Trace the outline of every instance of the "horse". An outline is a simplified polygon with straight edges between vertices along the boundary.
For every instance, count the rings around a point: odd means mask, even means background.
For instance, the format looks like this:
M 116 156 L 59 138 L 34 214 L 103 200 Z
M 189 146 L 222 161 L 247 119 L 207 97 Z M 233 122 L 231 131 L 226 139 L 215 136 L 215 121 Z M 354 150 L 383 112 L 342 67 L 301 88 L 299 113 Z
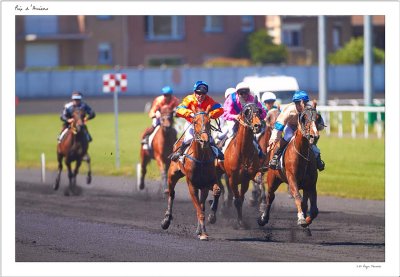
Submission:
M 196 233 L 200 240 L 208 240 L 208 236 L 205 225 L 205 202 L 208 196 L 208 191 L 212 190 L 214 198 L 211 202 L 211 212 L 208 218 L 209 223 L 214 224 L 216 221 L 216 213 L 218 205 L 218 201 L 220 194 L 220 189 L 217 183 L 217 179 L 215 165 L 215 155 L 210 145 L 211 133 L 211 127 L 209 114 L 210 106 L 205 110 L 197 109 L 192 121 L 194 134 L 194 137 L 184 154 L 184 159 L 176 162 L 172 161 L 168 171 L 168 206 L 164 218 L 161 223 L 161 226 L 164 230 L 168 228 L 172 219 L 172 210 L 175 194 L 175 187 L 178 180 L 186 175 L 186 180 L 191 198 L 196 211 L 198 223 Z M 182 142 L 182 138 L 177 142 L 175 150 L 179 147 Z
M 237 222 L 240 227 L 244 227 L 242 220 L 242 207 L 244 200 L 244 196 L 248 189 L 250 180 L 254 180 L 257 174 L 260 174 L 261 166 L 260 160 L 258 156 L 258 149 L 254 146 L 253 139 L 255 133 L 259 133 L 261 130 L 261 121 L 259 117 L 260 111 L 257 105 L 257 99 L 255 99 L 254 103 L 247 103 L 243 108 L 238 118 L 239 125 L 237 133 L 227 147 L 224 154 L 225 156 L 225 161 L 218 161 L 219 173 L 224 171 L 228 178 L 229 187 L 234 195 L 234 202 L 237 212 Z M 232 199 L 228 197 L 228 207 L 231 206 Z M 238 187 L 241 183 L 240 193 Z
M 88 171 L 86 180 L 86 184 L 90 184 L 92 179 L 91 174 L 90 157 L 88 153 L 89 142 L 88 142 L 86 133 L 87 131 L 84 120 L 85 114 L 84 110 L 76 107 L 72 115 L 73 121 L 68 130 L 60 142 L 58 143 L 57 148 L 58 172 L 54 186 L 53 185 L 54 190 L 58 190 L 61 177 L 61 173 L 63 168 L 62 162 L 64 158 L 68 171 L 69 184 L 68 188 L 65 192 L 65 195 L 73 194 L 73 195 L 77 194 L 76 187 L 76 179 L 82 160 L 86 161 L 88 165 Z M 74 172 L 71 168 L 71 163 L 76 161 Z
M 261 159 L 261 165 L 268 165 L 269 160 L 269 156 L 267 152 L 269 142 L 272 132 L 275 123 L 279 114 L 280 114 L 280 109 L 274 108 L 268 112 L 264 121 L 265 125 L 264 131 L 258 136 L 258 142 L 263 152 L 267 154 L 265 158 Z M 249 200 L 250 205 L 253 206 L 260 204 L 259 208 L 260 212 L 264 210 L 266 201 L 265 193 L 264 178 L 264 172 L 261 172 L 261 174 L 257 180 L 253 182 L 252 196 Z
M 311 147 L 315 139 L 319 138 L 319 133 L 316 127 L 316 102 L 310 107 L 306 107 L 299 117 L 298 127 L 294 135 L 283 154 L 283 163 L 284 167 L 281 169 L 268 169 L 267 174 L 268 195 L 265 209 L 258 218 L 258 224 L 263 227 L 269 220 L 271 206 L 275 197 L 275 192 L 281 183 L 284 182 L 288 184 L 296 206 L 298 219 L 297 224 L 306 229 L 318 215 L 316 185 L 318 177 L 318 173 L 316 163 L 316 159 Z M 308 208 L 308 200 L 310 200 L 310 212 L 307 216 Z M 299 190 L 303 190 L 303 198 L 299 191 Z M 272 157 L 274 151 L 271 151 L 270 158 Z
M 173 149 L 173 145 L 177 138 L 177 132 L 173 126 L 174 122 L 173 115 L 173 110 L 171 110 L 169 106 L 165 105 L 160 110 L 161 115 L 160 120 L 160 127 L 157 131 L 152 141 L 152 145 L 149 149 L 145 149 L 141 146 L 140 155 L 140 161 L 141 159 L 140 168 L 141 172 L 140 177 L 139 189 L 142 190 L 145 186 L 145 176 L 147 172 L 147 166 L 151 159 L 155 159 L 158 167 L 161 173 L 162 183 L 158 191 L 164 190 L 165 193 L 167 190 L 167 171 L 170 165 L 171 160 L 167 157 L 172 153 Z

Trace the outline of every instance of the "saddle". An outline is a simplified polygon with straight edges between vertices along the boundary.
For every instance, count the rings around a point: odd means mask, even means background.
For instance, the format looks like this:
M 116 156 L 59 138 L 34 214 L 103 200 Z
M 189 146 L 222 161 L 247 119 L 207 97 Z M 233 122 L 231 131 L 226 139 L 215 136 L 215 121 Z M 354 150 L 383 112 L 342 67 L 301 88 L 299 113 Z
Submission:
M 151 152 L 152 148 L 152 142 L 156 134 L 160 127 L 160 125 L 157 125 L 154 130 L 149 136 L 148 140 L 148 144 L 143 144 L 142 146 L 144 150 L 150 150 Z

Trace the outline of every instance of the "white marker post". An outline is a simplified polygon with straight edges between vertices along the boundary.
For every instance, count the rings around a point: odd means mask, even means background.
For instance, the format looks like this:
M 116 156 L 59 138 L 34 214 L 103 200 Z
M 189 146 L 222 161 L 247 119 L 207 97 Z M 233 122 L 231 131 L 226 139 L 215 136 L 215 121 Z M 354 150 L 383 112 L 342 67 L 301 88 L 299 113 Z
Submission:
M 41 179 L 42 183 L 45 183 L 45 154 L 43 153 L 41 153 Z
M 103 74 L 103 92 L 108 93 L 113 92 L 114 94 L 113 98 L 114 100 L 115 127 L 115 141 L 116 141 L 115 145 L 116 149 L 115 154 L 116 168 L 119 169 L 120 167 L 119 145 L 118 116 L 118 95 L 119 91 L 126 91 L 127 85 L 126 74 L 116 73 L 118 74 Z

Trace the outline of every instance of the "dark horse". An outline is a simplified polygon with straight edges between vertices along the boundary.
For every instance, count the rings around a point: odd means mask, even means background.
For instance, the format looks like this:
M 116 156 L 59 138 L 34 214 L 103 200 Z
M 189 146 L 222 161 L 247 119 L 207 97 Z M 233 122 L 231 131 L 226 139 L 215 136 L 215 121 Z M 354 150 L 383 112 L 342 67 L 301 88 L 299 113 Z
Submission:
M 263 152 L 267 154 L 265 158 L 261 159 L 261 164 L 265 166 L 268 165 L 269 160 L 269 156 L 267 152 L 267 149 L 274 125 L 280 113 L 279 109 L 273 107 L 267 114 L 265 121 L 265 125 L 266 125 L 264 130 L 258 138 L 258 142 Z M 265 196 L 264 176 L 264 172 L 261 172 L 261 175 L 258 175 L 257 181 L 253 181 L 253 186 L 252 195 L 250 199 L 250 205 L 255 206 L 260 203 L 260 211 L 262 212 L 265 208 L 266 197 Z
M 275 197 L 275 192 L 281 183 L 284 182 L 288 184 L 297 208 L 298 224 L 307 228 L 318 215 L 316 186 L 318 175 L 315 156 L 311 148 L 312 143 L 318 138 L 319 134 L 315 124 L 316 116 L 316 101 L 312 107 L 306 107 L 299 117 L 298 127 L 292 139 L 283 154 L 283 161 L 284 167 L 279 170 L 268 169 L 267 174 L 268 194 L 266 207 L 258 219 L 258 223 L 261 227 L 269 221 L 269 215 L 272 203 Z M 309 216 L 307 216 L 308 206 L 308 200 L 310 200 L 311 207 Z M 303 189 L 303 198 L 298 190 Z
M 161 224 L 163 229 L 167 229 L 172 219 L 172 210 L 175 194 L 175 187 L 178 180 L 186 175 L 186 180 L 192 201 L 197 213 L 198 224 L 196 232 L 200 240 L 208 240 L 208 236 L 205 225 L 205 202 L 207 198 L 209 189 L 213 191 L 214 200 L 211 203 L 211 213 L 207 220 L 212 224 L 216 222 L 216 213 L 220 194 L 220 190 L 218 186 L 215 165 L 215 155 L 210 146 L 211 132 L 211 126 L 209 114 L 210 107 L 205 111 L 197 110 L 192 122 L 194 133 L 194 137 L 187 149 L 183 161 L 172 162 L 168 171 L 168 206 L 163 220 Z M 183 140 L 179 140 L 175 148 L 177 148 Z M 200 200 L 199 197 L 199 190 L 200 192 Z
M 73 120 L 67 132 L 57 146 L 58 174 L 53 188 L 56 190 L 59 188 L 60 179 L 63 166 L 62 165 L 63 158 L 65 157 L 65 163 L 68 170 L 69 186 L 65 193 L 67 196 L 69 193 L 76 194 L 76 179 L 82 160 L 86 161 L 88 165 L 88 173 L 86 181 L 88 185 L 91 181 L 90 155 L 87 153 L 89 145 L 86 134 L 87 130 L 84 121 L 85 111 L 76 107 L 72 115 Z M 72 161 L 76 161 L 75 169 L 72 172 L 71 165 Z
M 234 195 L 234 204 L 237 210 L 238 222 L 239 226 L 243 226 L 242 217 L 242 207 L 244 200 L 244 196 L 248 189 L 250 180 L 254 180 L 257 174 L 260 174 L 260 160 L 258 156 L 258 151 L 254 145 L 253 140 L 254 134 L 261 132 L 261 121 L 259 117 L 260 110 L 257 106 L 257 99 L 255 99 L 255 103 L 249 103 L 244 106 L 238 118 L 239 125 L 237 133 L 227 147 L 224 154 L 225 156 L 225 161 L 219 161 L 219 173 L 224 171 L 228 178 L 229 187 Z M 230 207 L 232 199 L 228 197 L 228 207 Z M 239 184 L 241 185 L 239 194 Z
M 157 131 L 152 141 L 151 149 L 145 149 L 144 150 L 142 146 L 140 152 L 141 163 L 141 167 L 139 188 L 142 190 L 145 186 L 145 176 L 147 172 L 146 168 L 151 159 L 154 158 L 156 161 L 159 169 L 161 173 L 162 184 L 159 190 L 164 190 L 164 192 L 167 192 L 167 172 L 171 161 L 168 157 L 172 152 L 174 143 L 177 138 L 177 132 L 173 126 L 174 121 L 173 118 L 173 111 L 167 106 L 163 106 L 160 111 L 161 115 L 160 120 L 160 127 Z

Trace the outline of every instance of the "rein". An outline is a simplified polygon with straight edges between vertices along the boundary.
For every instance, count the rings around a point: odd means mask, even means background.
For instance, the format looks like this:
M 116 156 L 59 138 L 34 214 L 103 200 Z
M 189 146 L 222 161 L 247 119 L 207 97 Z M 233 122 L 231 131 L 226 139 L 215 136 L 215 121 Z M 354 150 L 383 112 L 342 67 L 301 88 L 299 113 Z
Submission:
M 206 133 L 210 139 L 211 135 L 211 131 L 206 130 L 204 123 L 204 116 L 208 116 L 206 112 L 199 112 L 194 115 L 196 116 L 201 114 L 203 119 L 201 127 L 201 132 L 197 133 L 197 132 L 194 133 L 194 137 L 191 143 L 191 145 L 192 145 L 194 141 L 200 142 L 201 140 L 201 134 Z M 184 153 L 183 155 L 193 161 L 202 165 L 214 162 L 215 158 L 215 155 L 212 149 L 211 150 L 211 154 L 212 152 L 211 158 L 208 160 L 199 160 L 195 158 L 189 154 Z M 198 122 L 192 122 L 191 125 L 194 125 Z M 187 129 L 186 129 L 184 133 L 185 133 Z M 188 128 L 190 126 L 189 124 Z M 190 147 L 189 145 L 189 147 L 188 150 Z

